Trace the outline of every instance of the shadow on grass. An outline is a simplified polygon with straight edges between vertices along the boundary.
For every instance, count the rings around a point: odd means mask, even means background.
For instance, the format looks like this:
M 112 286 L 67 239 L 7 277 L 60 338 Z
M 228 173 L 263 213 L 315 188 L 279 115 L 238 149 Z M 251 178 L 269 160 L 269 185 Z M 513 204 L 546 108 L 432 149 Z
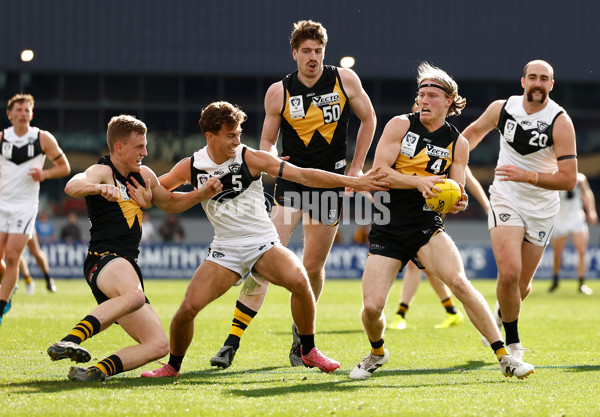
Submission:
M 367 381 L 357 381 L 349 379 L 349 371 L 338 371 L 330 376 L 336 379 L 331 381 L 308 382 L 306 375 L 310 376 L 313 372 L 320 377 L 319 371 L 300 368 L 300 372 L 290 371 L 288 367 L 273 366 L 251 369 L 232 370 L 210 369 L 182 373 L 178 378 L 142 378 L 138 376 L 127 376 L 119 375 L 104 382 L 79 382 L 66 379 L 56 380 L 36 380 L 12 383 L 1 383 L 0 388 L 16 393 L 53 393 L 85 389 L 99 389 L 103 390 L 161 386 L 177 389 L 178 384 L 183 386 L 224 384 L 237 385 L 241 383 L 229 380 L 240 376 L 261 375 L 260 380 L 252 380 L 251 385 L 271 385 L 266 388 L 238 389 L 230 389 L 225 392 L 242 397 L 274 397 L 292 393 L 344 391 L 350 391 L 364 388 L 366 384 L 373 385 L 379 388 L 421 388 L 451 386 L 464 386 L 486 384 L 505 383 L 504 378 L 461 381 L 454 381 L 434 383 L 409 383 L 406 379 L 398 378 L 398 383 L 389 383 L 389 377 L 407 377 L 423 375 L 443 375 L 467 373 L 480 370 L 493 372 L 497 369 L 485 361 L 470 361 L 462 365 L 450 368 L 398 369 L 380 369 Z M 596 372 L 600 370 L 600 365 L 558 365 L 535 367 L 538 372 L 544 369 L 556 369 L 568 372 Z M 385 384 L 379 384 L 376 380 L 385 378 Z
M 364 334 L 364 330 L 361 328 L 356 328 L 358 329 L 336 330 L 321 330 L 317 329 L 316 336 L 318 339 L 318 335 L 325 334 L 333 335 L 354 334 Z M 287 332 L 283 332 L 282 331 L 278 332 L 273 332 L 273 334 L 280 336 L 292 335 L 291 331 Z

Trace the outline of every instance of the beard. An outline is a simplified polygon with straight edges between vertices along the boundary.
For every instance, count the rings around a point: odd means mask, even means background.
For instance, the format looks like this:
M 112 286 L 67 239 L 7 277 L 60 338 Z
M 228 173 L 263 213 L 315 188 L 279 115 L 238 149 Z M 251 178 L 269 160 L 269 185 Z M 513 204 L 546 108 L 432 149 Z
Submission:
M 541 104 L 545 102 L 548 96 L 548 94 L 544 89 L 540 88 L 533 88 L 528 91 L 527 90 L 526 97 L 528 102 L 536 102 L 533 97 L 533 93 L 537 92 L 541 93 L 541 98 L 539 101 L 540 105 Z

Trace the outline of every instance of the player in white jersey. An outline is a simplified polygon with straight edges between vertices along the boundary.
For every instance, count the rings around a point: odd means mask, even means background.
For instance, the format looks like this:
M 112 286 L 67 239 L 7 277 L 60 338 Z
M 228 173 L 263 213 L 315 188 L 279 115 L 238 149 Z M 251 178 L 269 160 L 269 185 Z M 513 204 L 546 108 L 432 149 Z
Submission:
M 554 85 L 553 69 L 549 63 L 541 60 L 535 60 L 528 63 L 524 68 L 521 84 L 524 90 L 523 95 L 493 102 L 477 120 L 467 127 L 463 134 L 467 138 L 472 150 L 493 128 L 500 131 L 500 149 L 494 180 L 490 190 L 490 207 L 488 219 L 492 246 L 498 269 L 496 318 L 499 326 L 505 327 L 507 350 L 512 354 L 521 356 L 523 351 L 518 332 L 518 322 L 522 301 L 530 294 L 532 279 L 551 235 L 559 204 L 558 190 L 570 190 L 575 187 L 577 170 L 575 131 L 571 120 L 564 110 L 548 97 Z
M 18 266 L 21 255 L 32 233 L 38 209 L 40 183 L 46 179 L 64 177 L 70 173 L 70 164 L 53 135 L 29 125 L 33 117 L 34 99 L 30 94 L 17 94 L 8 100 L 7 115 L 13 126 L 0 132 L 0 200 L 2 204 L 0 208 L 0 259 L 5 258 L 6 268 L 0 287 L 0 324 L 4 313 L 10 308 L 10 299 L 18 278 Z M 53 163 L 50 169 L 43 169 L 46 156 Z
M 598 222 L 594 195 L 584 174 L 577 173 L 577 186 L 571 191 L 560 191 L 560 209 L 556 218 L 554 231 L 552 239 L 553 252 L 553 282 L 548 292 L 554 292 L 558 287 L 563 251 L 568 238 L 572 237 L 573 244 L 578 254 L 578 264 L 577 268 L 578 280 L 578 290 L 581 294 L 592 295 L 592 290 L 585 283 L 587 268 L 586 256 L 589 239 L 588 223 L 594 225 Z
M 218 177 L 223 187 L 223 191 L 202 205 L 215 229 L 215 237 L 210 247 L 208 256 L 195 273 L 188 287 L 184 300 L 172 320 L 170 330 L 170 355 L 168 364 L 158 369 L 142 373 L 142 377 L 178 376 L 181 364 L 193 337 L 195 316 L 208 304 L 222 295 L 250 271 L 271 283 L 285 287 L 291 292 L 291 311 L 299 333 L 303 363 L 309 367 L 317 367 L 326 374 L 339 368 L 339 363 L 323 355 L 314 345 L 316 305 L 305 268 L 297 257 L 281 244 L 276 230 L 267 213 L 261 178 L 262 171 L 274 176 L 316 187 L 329 188 L 346 186 L 357 190 L 386 189 L 387 184 L 380 179 L 385 176 L 374 171 L 361 177 L 350 177 L 315 169 L 302 169 L 279 159 L 268 152 L 255 150 L 241 145 L 240 140 L 245 113 L 237 107 L 223 101 L 212 103 L 203 110 L 199 124 L 208 142 L 206 147 L 181 161 L 168 173 L 160 178 L 161 183 L 170 190 L 188 181 L 198 189 L 210 178 Z

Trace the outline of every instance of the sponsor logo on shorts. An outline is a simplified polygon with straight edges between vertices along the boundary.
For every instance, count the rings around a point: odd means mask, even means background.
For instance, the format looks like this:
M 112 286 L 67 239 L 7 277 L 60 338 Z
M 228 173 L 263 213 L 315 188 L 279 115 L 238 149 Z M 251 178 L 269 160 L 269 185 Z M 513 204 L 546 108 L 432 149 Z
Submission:
M 225 257 L 225 254 L 222 253 L 217 251 L 213 251 L 212 253 L 212 257 L 215 258 L 221 258 Z
M 384 250 L 385 248 L 385 246 L 377 243 L 374 243 L 370 244 L 370 249 L 373 250 Z
M 539 234 L 539 240 L 541 241 L 545 238 L 546 234 L 546 232 L 542 231 L 540 231 Z
M 508 221 L 510 219 L 511 215 L 510 214 L 502 213 L 504 214 L 499 214 L 499 218 L 504 222 Z
M 267 245 L 262 245 L 258 248 L 260 250 L 258 251 L 262 251 Z

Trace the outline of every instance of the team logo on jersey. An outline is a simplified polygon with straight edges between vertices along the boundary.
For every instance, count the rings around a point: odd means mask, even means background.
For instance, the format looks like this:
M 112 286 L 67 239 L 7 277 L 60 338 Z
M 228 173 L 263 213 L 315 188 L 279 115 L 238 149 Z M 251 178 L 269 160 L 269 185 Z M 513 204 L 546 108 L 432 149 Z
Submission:
M 12 151 L 13 147 L 11 143 L 5 142 L 3 142 L 2 145 L 2 156 L 5 158 L 10 160 L 12 157 Z
M 412 158 L 415 154 L 417 144 L 419 140 L 419 135 L 412 132 L 408 132 L 402 141 L 401 150 L 401 154 Z
M 503 135 L 507 142 L 513 142 L 516 131 L 517 124 L 516 121 L 512 120 L 507 120 L 504 128 Z
M 234 174 L 236 174 L 240 172 L 241 168 L 241 164 L 237 163 L 232 163 L 234 164 L 229 165 L 229 171 Z
M 448 149 L 443 148 L 428 144 L 426 146 L 426 154 L 430 156 L 433 156 L 439 158 L 448 158 L 450 157 L 450 153 Z
M 546 123 L 539 121 L 537 123 L 538 130 L 541 132 L 544 132 L 548 127 L 549 125 Z
M 339 103 L 340 99 L 339 98 L 339 94 L 336 92 L 314 97 L 312 99 L 313 104 L 317 107 L 324 107 L 330 105 L 330 104 Z
M 499 218 L 504 222 L 508 221 L 510 219 L 511 215 L 509 214 L 499 214 Z
M 210 175 L 208 174 L 198 174 L 197 177 L 198 188 L 201 188 L 207 181 L 210 177 Z
M 221 252 L 215 251 L 212 252 L 212 257 L 218 259 L 218 258 L 222 258 L 226 255 Z
M 290 117 L 294 119 L 299 118 L 304 118 L 305 116 L 304 108 L 303 103 L 303 98 L 300 94 L 299 96 L 294 96 L 289 98 L 288 106 L 289 104 Z

